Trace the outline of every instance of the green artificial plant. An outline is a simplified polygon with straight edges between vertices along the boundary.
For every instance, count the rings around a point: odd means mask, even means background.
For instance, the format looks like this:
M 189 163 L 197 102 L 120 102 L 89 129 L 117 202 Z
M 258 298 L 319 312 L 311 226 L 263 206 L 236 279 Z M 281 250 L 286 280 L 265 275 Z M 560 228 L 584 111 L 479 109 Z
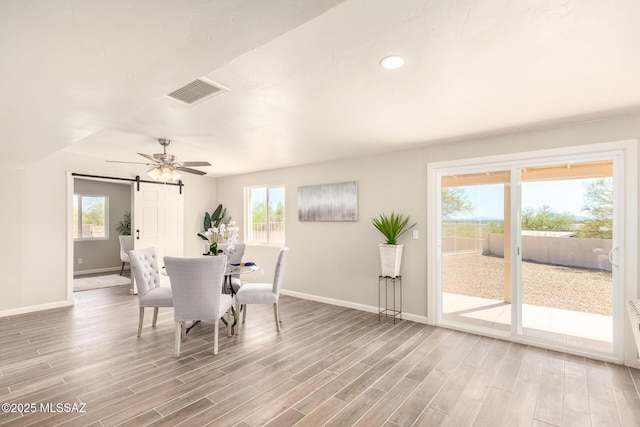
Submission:
M 131 235 L 131 216 L 130 212 L 124 212 L 123 217 L 123 219 L 117 223 L 116 227 L 116 231 L 121 235 Z
M 383 213 L 377 218 L 372 218 L 372 223 L 383 235 L 386 239 L 386 244 L 397 245 L 398 238 L 418 224 L 416 223 L 408 225 L 410 219 L 409 215 L 405 218 L 403 214 L 395 214 L 393 211 L 389 217 Z

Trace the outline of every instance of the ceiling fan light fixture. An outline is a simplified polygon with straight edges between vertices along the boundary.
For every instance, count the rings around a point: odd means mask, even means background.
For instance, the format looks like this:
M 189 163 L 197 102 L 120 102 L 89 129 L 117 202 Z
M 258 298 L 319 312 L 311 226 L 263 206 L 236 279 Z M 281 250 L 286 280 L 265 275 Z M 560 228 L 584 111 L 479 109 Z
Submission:
M 178 181 L 182 176 L 177 170 L 173 169 L 171 171 L 171 180 L 174 181 Z
M 148 176 L 154 180 L 159 181 L 161 177 L 162 173 L 160 168 L 156 167 L 151 169 L 147 172 Z
M 176 181 L 182 176 L 178 171 L 168 166 L 164 165 L 165 166 L 160 166 L 151 169 L 147 172 L 149 176 L 153 179 L 157 181 L 163 182 Z
M 169 181 L 177 182 L 182 176 L 178 169 L 184 172 L 197 175 L 206 175 L 206 172 L 191 168 L 190 166 L 211 166 L 211 163 L 204 161 L 196 161 L 178 162 L 175 155 L 168 154 L 166 148 L 172 142 L 167 139 L 161 138 L 157 140 L 163 148 L 163 153 L 157 153 L 152 155 L 143 153 L 137 153 L 152 163 L 109 161 L 106 162 L 125 163 L 142 164 L 154 166 L 146 172 L 153 180 L 165 183 Z

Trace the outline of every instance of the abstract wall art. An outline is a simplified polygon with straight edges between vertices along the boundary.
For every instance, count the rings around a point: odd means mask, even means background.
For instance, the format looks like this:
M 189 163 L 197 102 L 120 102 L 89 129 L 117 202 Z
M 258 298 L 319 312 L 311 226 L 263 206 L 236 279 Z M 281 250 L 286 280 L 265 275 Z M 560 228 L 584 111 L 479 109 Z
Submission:
M 357 181 L 344 182 L 324 184 L 298 187 L 298 217 L 299 221 L 358 221 L 358 188 Z

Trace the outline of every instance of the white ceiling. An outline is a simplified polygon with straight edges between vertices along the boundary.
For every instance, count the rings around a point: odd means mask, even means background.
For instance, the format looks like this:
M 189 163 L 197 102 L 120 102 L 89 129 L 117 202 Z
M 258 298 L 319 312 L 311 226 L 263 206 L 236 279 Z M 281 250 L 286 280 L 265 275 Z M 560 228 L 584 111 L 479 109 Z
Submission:
M 214 165 L 200 169 L 217 176 L 368 155 L 464 137 L 609 116 L 640 109 L 640 0 L 305 0 L 155 0 L 1 0 L 0 5 L 0 77 L 3 99 L 0 105 L 0 167 L 18 167 L 62 150 L 108 160 L 145 161 L 135 153 L 161 153 L 156 137 L 172 139 L 169 151 L 183 161 L 205 160 Z M 202 76 L 231 89 L 227 92 L 190 107 L 168 98 L 166 94 Z M 408 62 L 403 69 L 391 71 L 380 68 L 378 61 L 387 54 L 402 54 Z

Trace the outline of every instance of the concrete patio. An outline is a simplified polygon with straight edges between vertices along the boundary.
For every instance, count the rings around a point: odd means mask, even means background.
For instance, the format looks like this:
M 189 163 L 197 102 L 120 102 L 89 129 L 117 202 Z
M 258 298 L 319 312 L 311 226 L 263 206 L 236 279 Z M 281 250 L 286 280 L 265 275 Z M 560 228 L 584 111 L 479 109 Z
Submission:
M 612 351 L 613 331 L 612 306 L 612 279 L 611 272 L 527 262 L 522 262 L 522 318 L 524 335 L 606 351 Z M 476 324 L 495 329 L 510 330 L 511 318 L 511 304 L 505 302 L 504 287 L 504 258 L 483 255 L 478 251 L 464 253 L 448 254 L 443 257 L 443 318 Z

